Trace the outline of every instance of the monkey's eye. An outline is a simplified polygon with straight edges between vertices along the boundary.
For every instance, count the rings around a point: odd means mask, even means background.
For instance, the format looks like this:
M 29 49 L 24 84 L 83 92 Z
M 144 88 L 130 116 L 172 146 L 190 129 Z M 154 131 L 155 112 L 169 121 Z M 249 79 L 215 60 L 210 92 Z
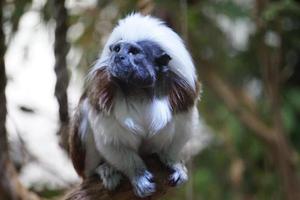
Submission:
M 171 59 L 171 58 L 168 54 L 164 53 L 162 54 L 157 58 L 156 59 L 156 63 L 160 66 L 167 66 L 169 62 Z
M 112 45 L 109 47 L 110 51 L 119 52 L 120 50 L 120 44 L 115 44 L 117 45 Z
M 139 52 L 140 54 L 140 49 L 139 49 L 135 47 L 130 47 L 129 52 L 130 53 L 134 55 L 138 54 Z

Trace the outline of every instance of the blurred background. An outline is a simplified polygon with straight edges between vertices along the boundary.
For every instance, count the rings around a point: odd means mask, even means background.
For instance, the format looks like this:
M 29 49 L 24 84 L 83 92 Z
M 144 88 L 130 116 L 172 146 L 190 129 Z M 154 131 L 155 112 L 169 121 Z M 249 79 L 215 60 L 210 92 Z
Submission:
M 300 199 L 299 169 L 300 133 L 300 3 L 295 0 L 111 0 L 0 0 L 0 19 L 1 23 L 0 34 L 0 200 L 21 199 L 59 199 L 67 191 L 80 182 L 67 156 L 66 135 L 68 124 L 83 87 L 85 74 L 94 63 L 117 20 L 134 11 L 161 17 L 171 27 L 182 36 L 192 54 L 203 88 L 202 98 L 199 104 L 200 113 L 211 136 L 210 143 L 189 163 L 190 171 L 190 181 L 186 185 L 167 194 L 163 199 L 182 200 L 218 199 L 229 200 L 242 199 L 249 200 L 280 199 L 295 200 Z

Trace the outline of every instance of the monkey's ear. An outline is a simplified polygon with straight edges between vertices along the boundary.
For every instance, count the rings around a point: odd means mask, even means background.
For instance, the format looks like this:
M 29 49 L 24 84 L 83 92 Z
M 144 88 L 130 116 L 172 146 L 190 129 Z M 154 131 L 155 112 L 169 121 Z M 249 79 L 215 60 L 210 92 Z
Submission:
M 164 52 L 156 58 L 156 63 L 160 66 L 167 66 L 169 62 L 171 59 L 171 57 L 166 53 Z

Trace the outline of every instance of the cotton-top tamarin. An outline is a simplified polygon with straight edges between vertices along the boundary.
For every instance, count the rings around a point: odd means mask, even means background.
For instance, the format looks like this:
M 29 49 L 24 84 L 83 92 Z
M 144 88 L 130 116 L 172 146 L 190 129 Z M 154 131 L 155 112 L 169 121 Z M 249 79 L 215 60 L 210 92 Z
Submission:
M 188 180 L 187 171 L 182 158 L 186 144 L 193 139 L 192 135 L 198 128 L 199 122 L 196 104 L 199 94 L 199 86 L 193 62 L 180 37 L 160 20 L 150 16 L 145 16 L 137 13 L 130 15 L 119 21 L 107 41 L 100 57 L 87 76 L 87 87 L 81 98 L 72 123 L 70 142 L 70 151 L 72 160 L 77 173 L 84 178 L 96 173 L 101 179 L 106 188 L 112 190 L 116 188 L 124 175 L 129 179 L 137 196 L 146 197 L 155 192 L 155 186 L 153 176 L 141 158 L 141 155 L 157 153 L 160 159 L 170 170 L 169 182 L 173 185 L 180 185 Z

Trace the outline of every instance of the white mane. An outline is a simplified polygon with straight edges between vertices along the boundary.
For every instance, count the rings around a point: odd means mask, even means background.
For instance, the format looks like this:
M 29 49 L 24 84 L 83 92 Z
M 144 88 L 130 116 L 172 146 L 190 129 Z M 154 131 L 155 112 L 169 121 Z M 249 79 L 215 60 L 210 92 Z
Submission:
M 138 13 L 134 13 L 136 14 L 131 14 L 126 17 L 118 22 L 118 25 L 114 28 L 105 45 L 101 55 L 94 68 L 94 69 L 98 69 L 102 67 L 101 63 L 108 59 L 110 53 L 109 46 L 114 43 L 121 40 L 126 41 L 135 42 L 143 40 L 149 40 L 157 43 L 166 53 L 170 55 L 172 59 L 169 63 L 169 66 L 171 70 L 186 80 L 192 88 L 195 88 L 195 82 L 196 78 L 195 68 L 192 59 L 190 55 L 186 49 L 184 44 L 180 37 L 170 28 L 166 26 L 164 22 L 156 18 L 149 16 L 144 16 Z

